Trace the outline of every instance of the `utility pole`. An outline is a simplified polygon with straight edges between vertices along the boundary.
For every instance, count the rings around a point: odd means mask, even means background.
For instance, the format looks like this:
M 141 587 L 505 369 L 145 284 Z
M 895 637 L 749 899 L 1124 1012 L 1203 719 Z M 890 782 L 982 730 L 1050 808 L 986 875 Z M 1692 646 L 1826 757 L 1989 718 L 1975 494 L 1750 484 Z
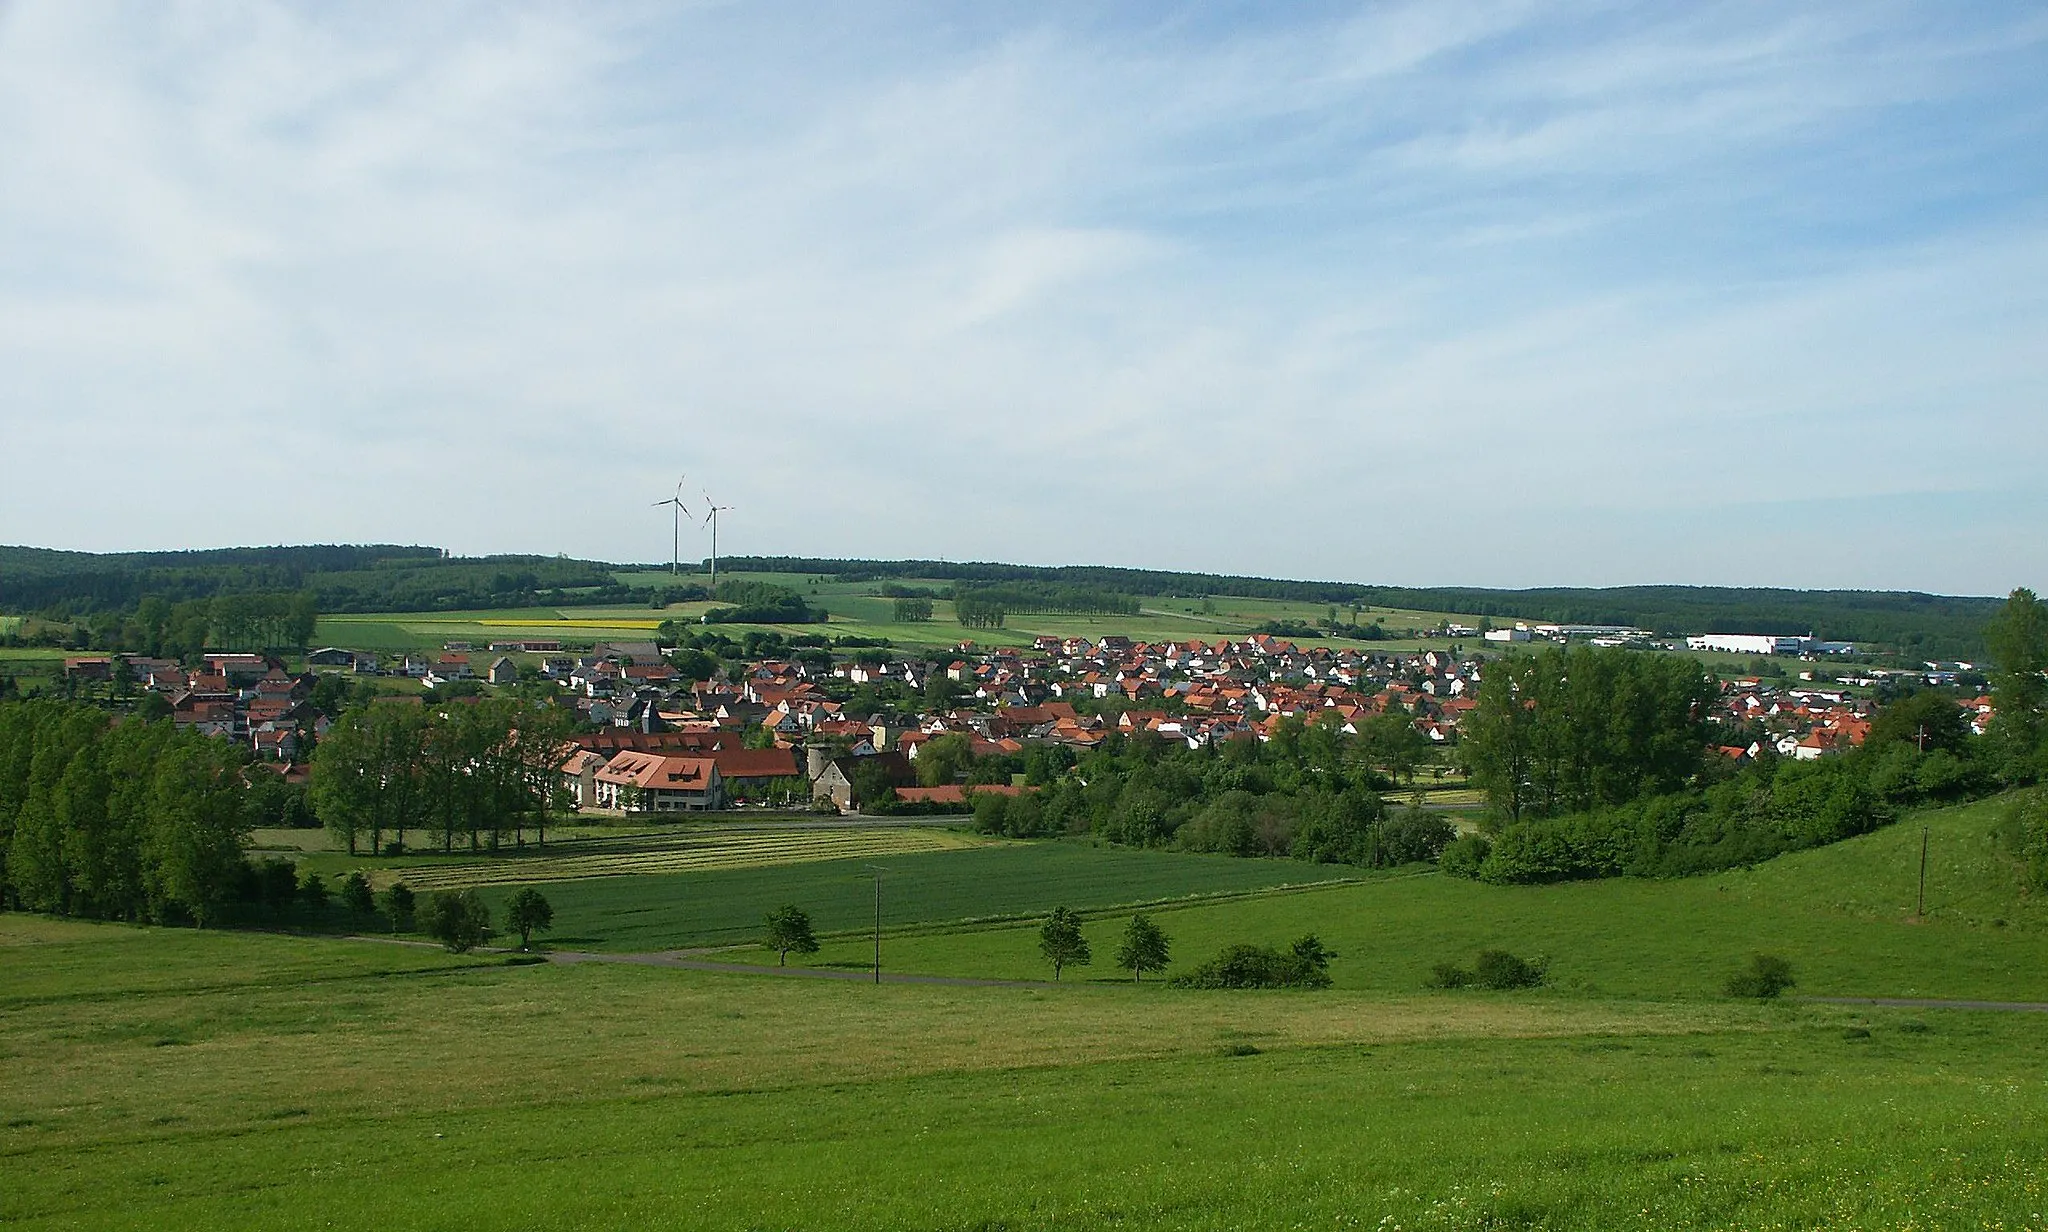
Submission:
M 1927 827 L 1923 827 L 1922 843 L 1920 855 L 1918 900 L 1916 910 L 1916 918 L 1924 919 L 1925 911 L 1924 904 L 1928 853 L 1929 831 Z
M 874 875 L 875 903 L 873 942 L 873 983 L 879 986 L 881 970 L 882 881 L 882 874 L 888 870 L 884 866 L 867 865 Z

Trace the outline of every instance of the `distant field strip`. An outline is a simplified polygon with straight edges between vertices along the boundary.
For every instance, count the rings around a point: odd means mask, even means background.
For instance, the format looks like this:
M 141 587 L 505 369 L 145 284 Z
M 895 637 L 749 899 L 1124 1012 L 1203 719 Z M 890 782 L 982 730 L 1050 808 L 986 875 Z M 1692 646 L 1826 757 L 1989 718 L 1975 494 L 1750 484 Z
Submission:
M 622 876 L 738 869 L 952 850 L 986 845 L 983 840 L 943 831 L 899 828 L 895 829 L 811 831 L 701 835 L 636 843 L 631 850 L 501 859 L 384 870 L 374 878 L 382 885 L 401 880 L 419 890 L 597 879 Z
M 1455 788 L 1425 791 L 1424 803 L 1441 807 L 1477 807 L 1486 804 L 1486 794 L 1478 789 Z M 1392 792 L 1385 797 L 1391 802 L 1400 802 L 1410 798 L 1412 793 Z
M 469 623 L 491 628 L 552 628 L 657 630 L 663 622 L 650 620 L 614 619 L 595 620 L 591 619 L 543 619 L 539 620 L 477 620 Z

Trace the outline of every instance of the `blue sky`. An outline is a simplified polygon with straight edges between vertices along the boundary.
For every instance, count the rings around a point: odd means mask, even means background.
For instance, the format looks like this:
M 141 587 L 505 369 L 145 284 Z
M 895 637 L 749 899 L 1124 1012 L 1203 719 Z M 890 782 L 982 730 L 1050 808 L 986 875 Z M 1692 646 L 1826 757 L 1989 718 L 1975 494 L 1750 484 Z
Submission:
M 665 556 L 675 474 L 718 496 L 727 551 L 1104 563 L 1421 584 L 1715 583 L 2001 592 L 2048 575 L 2048 10 L 2014 4 L 947 5 L 118 5 L 0 3 L 0 541 L 103 550 L 278 542 L 388 541 L 637 560 Z

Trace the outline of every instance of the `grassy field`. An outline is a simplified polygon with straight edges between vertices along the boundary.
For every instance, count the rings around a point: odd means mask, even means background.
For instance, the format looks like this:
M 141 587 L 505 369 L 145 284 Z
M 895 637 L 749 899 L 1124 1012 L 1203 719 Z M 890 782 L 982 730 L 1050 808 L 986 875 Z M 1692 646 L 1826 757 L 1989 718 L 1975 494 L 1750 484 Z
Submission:
M 2011 874 L 1990 848 L 1987 833 L 1999 801 L 1931 813 L 1872 835 L 1718 876 L 1669 881 L 1618 880 L 1553 886 L 1495 887 L 1435 875 L 1377 880 L 1307 892 L 1159 911 L 1154 917 L 1173 939 L 1176 965 L 1184 968 L 1239 940 L 1279 945 L 1312 931 L 1344 957 L 1331 971 L 1341 987 L 1394 993 L 1418 990 L 1435 962 L 1468 962 L 1481 947 L 1550 958 L 1554 982 L 1588 996 L 1714 996 L 1724 978 L 1752 952 L 1774 953 L 1791 960 L 1805 994 L 2048 1000 L 2048 903 L 2019 896 Z M 890 946 L 890 964 L 900 971 L 1037 979 L 1049 973 L 1036 951 L 1036 928 L 1026 925 L 906 937 Z M 1128 914 L 1105 912 L 1086 926 L 1099 964 L 1089 974 L 1098 979 L 1122 978 L 1106 966 Z M 1921 822 L 1931 833 L 1928 919 L 1912 920 Z M 857 939 L 829 944 L 809 962 L 858 965 L 862 952 Z
M 1040 635 L 1095 638 L 1115 634 L 1142 640 L 1243 636 L 1270 620 L 1316 621 L 1329 614 L 1329 605 L 1220 596 L 1211 600 L 1145 600 L 1137 616 L 1015 615 L 1002 630 L 969 630 L 957 624 L 950 601 L 936 601 L 933 621 L 909 623 L 894 620 L 894 600 L 875 594 L 878 584 L 772 573 L 723 575 L 790 586 L 833 617 L 827 626 L 720 626 L 721 631 L 736 635 L 750 628 L 888 639 L 904 646 L 951 646 L 964 638 L 985 645 L 1020 645 Z M 573 644 L 601 640 L 644 640 L 664 619 L 693 620 L 717 604 L 697 602 L 660 609 L 603 607 L 407 614 L 399 613 L 324 616 L 315 632 L 317 643 L 396 653 L 437 648 L 449 641 L 468 641 L 481 646 L 495 639 L 550 636 Z M 1379 608 L 1363 618 L 1383 617 L 1389 630 L 1429 628 L 1446 619 L 1476 626 L 1475 616 Z M 620 579 L 637 584 L 665 585 L 671 578 L 662 572 L 620 574 Z M 1407 639 L 1371 644 L 1378 649 L 1408 649 L 1445 643 Z M 951 585 L 947 581 L 908 579 L 897 584 L 936 590 Z M 685 573 L 680 582 L 702 584 L 706 575 Z M 1307 644 L 1360 644 L 1300 639 Z
M 1098 911 L 1089 929 L 1102 965 L 1132 901 L 1197 893 L 1235 895 L 1155 909 L 1183 963 L 1237 939 L 1280 943 L 1313 928 L 1339 952 L 1326 993 L 1203 993 L 1113 979 L 1098 965 L 1061 986 L 950 987 L 697 972 L 620 962 L 524 965 L 386 941 L 97 925 L 0 914 L 0 1223 L 27 1228 L 580 1228 L 1033 1229 L 2048 1228 L 2048 1039 L 2039 1014 L 1728 1001 L 1715 986 L 1751 950 L 1785 954 L 1806 993 L 2048 1000 L 2048 907 L 2022 893 L 1986 838 L 2000 801 L 1921 814 L 1880 833 L 1713 878 L 1502 889 L 1427 874 L 1267 892 L 1268 879 L 1347 870 L 1047 843 L 998 843 L 888 857 L 886 967 L 1042 979 L 1031 928 L 959 921 L 1068 903 Z M 766 907 L 797 901 L 827 929 L 863 927 L 873 904 L 864 859 L 547 883 L 561 947 L 632 950 L 751 937 Z M 1425 992 L 1426 967 L 1485 945 L 1551 956 L 1553 983 L 1526 993 Z M 1922 827 L 1931 851 L 1926 918 L 1914 913 Z M 858 941 L 830 941 L 818 961 L 864 963 Z
M 418 890 L 494 885 L 509 885 L 774 867 L 827 861 L 887 859 L 915 854 L 951 851 L 983 845 L 985 840 L 941 830 L 921 828 L 807 830 L 803 831 L 692 831 L 675 835 L 611 842 L 558 845 L 549 852 L 536 847 L 527 856 L 466 859 L 425 865 L 392 863 L 372 878 L 374 885 L 402 879 Z
M 24 1228 L 1281 1228 L 2043 1227 L 2042 1159 L 2048 1156 L 2048 1044 L 2035 1021 L 2013 1016 L 1736 1004 L 1621 1002 L 1561 995 L 1198 994 L 1156 987 L 943 988 L 734 977 L 616 965 L 508 967 L 376 943 L 100 927 L 0 916 L 0 1222 Z
M 894 933 L 958 921 L 1041 913 L 1061 904 L 1095 908 L 1248 892 L 1355 876 L 1358 870 L 1280 860 L 1239 860 L 1226 857 L 1091 848 L 1067 843 L 1003 843 L 884 856 L 883 924 Z M 624 951 L 746 943 L 758 938 L 765 912 L 788 903 L 806 910 L 820 931 L 866 930 L 873 924 L 873 858 L 854 858 L 778 867 L 730 868 L 679 875 L 611 878 L 544 885 L 556 913 L 556 932 L 547 939 L 553 947 Z M 495 903 L 509 892 L 501 887 L 486 897 Z M 740 957 L 758 959 L 751 949 Z

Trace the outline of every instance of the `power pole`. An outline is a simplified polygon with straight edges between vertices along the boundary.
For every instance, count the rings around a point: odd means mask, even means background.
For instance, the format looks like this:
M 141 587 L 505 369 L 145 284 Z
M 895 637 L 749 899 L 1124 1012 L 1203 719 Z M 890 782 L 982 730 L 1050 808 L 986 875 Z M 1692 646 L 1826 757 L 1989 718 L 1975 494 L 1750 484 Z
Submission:
M 875 905 L 873 940 L 873 983 L 879 986 L 881 969 L 882 882 L 882 874 L 889 870 L 882 866 L 867 865 L 874 875 Z

